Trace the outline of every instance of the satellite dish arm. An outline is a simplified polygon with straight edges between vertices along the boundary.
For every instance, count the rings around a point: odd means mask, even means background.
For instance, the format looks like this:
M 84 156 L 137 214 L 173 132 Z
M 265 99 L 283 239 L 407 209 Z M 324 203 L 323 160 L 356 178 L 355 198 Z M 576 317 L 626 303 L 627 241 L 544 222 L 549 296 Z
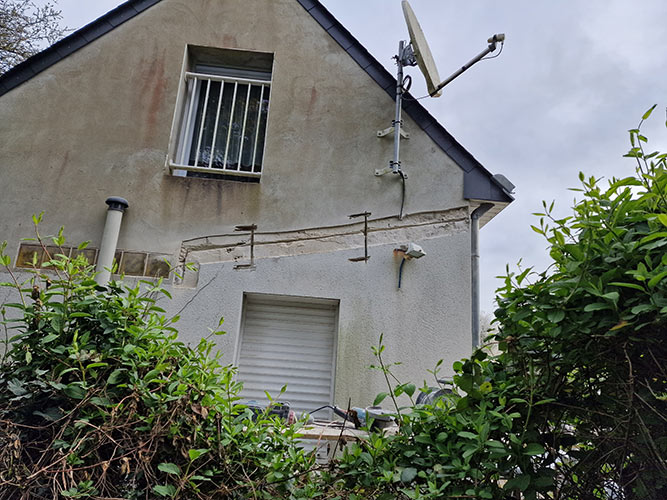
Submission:
M 497 49 L 497 42 L 504 43 L 505 38 L 505 34 L 496 34 L 487 40 L 489 44 L 487 48 L 476 56 L 445 80 L 438 85 L 429 95 L 433 96 L 439 92 L 443 88 L 475 64 Z

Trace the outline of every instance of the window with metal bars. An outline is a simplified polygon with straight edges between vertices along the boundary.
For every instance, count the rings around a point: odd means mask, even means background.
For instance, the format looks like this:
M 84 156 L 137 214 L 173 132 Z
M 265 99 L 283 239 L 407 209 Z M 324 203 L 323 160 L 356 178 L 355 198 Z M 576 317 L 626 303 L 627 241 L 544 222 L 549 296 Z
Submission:
M 271 68 L 260 58 L 261 64 L 247 67 L 199 62 L 192 63 L 191 70 L 184 73 L 185 96 L 181 119 L 181 130 L 175 157 L 171 162 L 172 171 L 177 175 L 216 177 L 237 176 L 243 178 L 259 179 L 262 170 L 270 94 Z

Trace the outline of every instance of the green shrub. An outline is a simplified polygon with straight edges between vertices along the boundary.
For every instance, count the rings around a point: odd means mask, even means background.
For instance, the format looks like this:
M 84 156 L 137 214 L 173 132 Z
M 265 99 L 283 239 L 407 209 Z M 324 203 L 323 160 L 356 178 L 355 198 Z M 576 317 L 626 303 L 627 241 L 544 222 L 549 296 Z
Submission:
M 627 156 L 637 161 L 636 176 L 611 180 L 605 189 L 598 179 L 580 176 L 582 199 L 574 204 L 572 216 L 556 220 L 545 202 L 536 231 L 547 238 L 554 264 L 540 275 L 529 269 L 507 275 L 498 297 L 497 332 L 489 339 L 501 352 L 489 357 L 482 348 L 467 359 L 454 364 L 453 392 L 434 404 L 395 409 L 401 426 L 397 436 L 377 435 L 346 450 L 336 476 L 329 479 L 363 498 L 460 498 L 517 499 L 556 498 L 564 500 L 597 499 L 667 499 L 667 154 L 643 152 L 647 141 L 638 128 L 630 131 L 632 147 Z M 414 391 L 414 385 L 395 383 L 388 394 L 394 396 Z M 392 370 L 382 363 L 382 344 L 375 351 L 389 384 Z
M 51 271 L 45 274 L 35 270 L 29 282 L 5 284 L 20 289 L 21 302 L 2 305 L 2 326 L 11 338 L 0 369 L 0 499 L 107 498 L 269 498 L 308 495 L 308 473 L 315 459 L 294 445 L 298 426 L 288 426 L 264 414 L 253 421 L 250 410 L 238 403 L 241 384 L 234 379 L 236 368 L 221 365 L 212 351 L 214 344 L 205 338 L 193 349 L 177 341 L 176 317 L 168 318 L 157 304 L 157 296 L 169 295 L 160 283 L 143 282 L 133 287 L 114 282 L 102 287 L 93 280 L 93 270 L 83 258 L 68 259 L 62 255 L 51 255 Z M 54 238 L 55 246 L 65 244 L 61 234 Z M 2 262 L 11 272 L 9 258 L 2 255 Z M 11 308 L 19 313 L 15 320 L 9 319 Z
M 494 337 L 505 353 L 499 358 L 513 378 L 529 381 L 532 398 L 554 401 L 531 409 L 531 416 L 553 469 L 559 477 L 559 498 L 667 498 L 667 155 L 643 150 L 648 141 L 638 129 L 629 130 L 632 148 L 626 156 L 636 160 L 636 176 L 611 180 L 606 188 L 600 180 L 580 174 L 582 199 L 574 205 L 572 216 L 556 220 L 545 202 L 539 225 L 532 228 L 547 238 L 554 263 L 548 272 L 532 275 L 529 269 L 517 275 L 508 274 L 499 298 L 500 308 L 495 312 L 500 332 Z M 655 105 L 641 120 L 648 119 Z

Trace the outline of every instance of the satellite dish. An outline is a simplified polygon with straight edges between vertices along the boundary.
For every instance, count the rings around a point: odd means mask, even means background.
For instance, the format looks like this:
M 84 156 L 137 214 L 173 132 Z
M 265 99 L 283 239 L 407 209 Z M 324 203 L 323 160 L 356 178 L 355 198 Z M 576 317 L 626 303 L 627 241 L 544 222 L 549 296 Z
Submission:
M 435 97 L 441 96 L 443 88 L 475 64 L 484 59 L 497 48 L 497 44 L 501 43 L 501 53 L 505 38 L 504 34 L 496 34 L 487 40 L 489 46 L 443 81 L 440 80 L 437 68 L 425 36 L 413 11 L 407 0 L 402 0 L 402 7 L 410 36 L 410 43 L 406 45 L 406 41 L 400 39 L 398 53 L 394 58 L 397 66 L 395 110 L 395 117 L 390 128 L 377 132 L 377 137 L 384 137 L 393 131 L 394 137 L 394 157 L 389 162 L 389 167 L 375 170 L 375 175 L 380 176 L 390 173 L 399 174 L 404 183 L 407 177 L 401 168 L 400 153 L 400 145 L 402 120 L 402 111 L 403 95 L 407 90 L 404 75 L 404 67 L 418 65 L 425 78 L 430 96 Z M 402 219 L 402 207 L 398 217 Z
M 415 14 L 407 0 L 402 0 L 402 7 L 404 15 L 410 35 L 410 39 L 418 65 L 425 78 L 429 93 L 433 97 L 438 97 L 442 95 L 442 90 L 437 88 L 441 82 L 437 68 L 425 36 Z

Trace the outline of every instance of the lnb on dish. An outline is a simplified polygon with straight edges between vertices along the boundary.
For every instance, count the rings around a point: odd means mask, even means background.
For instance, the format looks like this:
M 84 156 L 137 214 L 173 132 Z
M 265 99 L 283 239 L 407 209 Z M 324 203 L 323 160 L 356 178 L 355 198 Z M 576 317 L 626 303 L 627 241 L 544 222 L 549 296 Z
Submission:
M 496 34 L 487 40 L 487 43 L 491 43 L 489 44 L 500 42 L 504 42 L 505 38 L 505 34 L 503 33 L 499 33 L 501 34 Z

